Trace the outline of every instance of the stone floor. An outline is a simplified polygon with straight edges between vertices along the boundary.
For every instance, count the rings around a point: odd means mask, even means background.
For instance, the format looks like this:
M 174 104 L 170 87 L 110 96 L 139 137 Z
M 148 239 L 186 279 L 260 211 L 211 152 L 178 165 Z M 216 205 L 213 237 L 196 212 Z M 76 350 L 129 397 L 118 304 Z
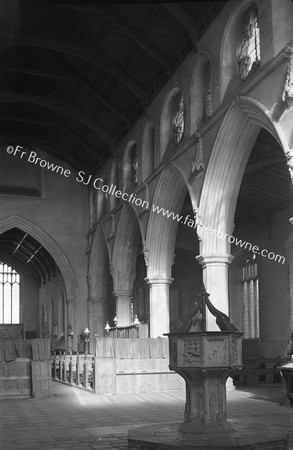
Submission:
M 92 449 L 107 450 L 128 448 L 127 438 L 128 430 L 133 431 L 141 426 L 161 424 L 162 426 L 182 421 L 184 406 L 184 394 L 182 390 L 157 393 L 108 396 L 97 396 L 79 389 L 53 382 L 53 389 L 54 395 L 50 399 L 0 398 L 0 449 L 6 450 L 15 449 L 62 449 L 79 450 Z M 231 424 L 241 432 L 248 431 L 252 434 L 260 431 L 259 428 L 264 426 L 277 434 L 286 436 L 289 429 L 293 430 L 293 407 L 280 406 L 279 403 L 284 396 L 283 386 L 279 384 L 263 385 L 246 388 L 240 387 L 233 391 L 228 391 L 228 414 Z

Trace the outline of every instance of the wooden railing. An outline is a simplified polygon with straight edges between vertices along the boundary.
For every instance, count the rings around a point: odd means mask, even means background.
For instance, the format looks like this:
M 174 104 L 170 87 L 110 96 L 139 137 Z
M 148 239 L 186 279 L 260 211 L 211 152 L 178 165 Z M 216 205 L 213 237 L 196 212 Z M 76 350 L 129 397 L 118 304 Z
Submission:
M 78 354 L 74 355 L 71 352 L 68 356 L 63 352 L 57 355 L 55 351 L 52 357 L 52 376 L 53 380 L 62 382 L 74 386 L 80 387 L 90 391 L 95 392 L 95 359 L 93 355 L 82 355 Z
M 257 360 L 243 361 L 243 368 L 234 374 L 234 379 L 235 385 L 239 383 L 245 385 L 249 384 L 252 382 L 260 382 L 281 383 L 280 367 L 284 362 L 282 358 L 279 356 L 275 358 L 267 358 L 263 357 Z
M 124 393 L 134 393 L 165 390 L 182 388 L 184 380 L 168 368 L 169 358 L 169 347 L 167 338 L 108 338 L 96 338 L 94 355 L 74 354 L 65 355 L 65 351 L 54 352 L 52 356 L 52 379 L 71 386 L 81 388 L 99 395 Z

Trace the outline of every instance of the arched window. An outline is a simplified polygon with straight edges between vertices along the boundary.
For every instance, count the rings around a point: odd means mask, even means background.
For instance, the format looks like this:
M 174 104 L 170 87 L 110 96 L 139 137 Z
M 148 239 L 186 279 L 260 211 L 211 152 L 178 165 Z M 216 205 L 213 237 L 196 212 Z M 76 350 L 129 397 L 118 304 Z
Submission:
M 127 146 L 125 152 L 123 162 L 123 190 L 133 189 L 138 184 L 139 180 L 139 171 L 140 169 L 139 164 L 138 153 L 138 149 L 137 145 L 135 141 L 131 141 Z
M 181 140 L 183 138 L 184 130 L 184 124 L 185 126 L 184 119 L 184 104 L 183 95 L 181 94 L 177 97 L 176 108 L 174 115 L 173 122 L 174 138 L 176 143 L 178 144 Z
M 236 51 L 237 60 L 239 65 L 239 74 L 242 79 L 246 79 L 248 75 L 258 67 L 260 63 L 260 35 L 257 12 L 254 10 L 248 14 L 246 21 L 244 25 L 243 34 Z
M 97 190 L 92 188 L 90 192 L 90 228 L 96 223 L 97 219 Z
M 244 334 L 244 338 L 259 338 L 259 292 L 258 273 L 258 269 L 257 262 L 255 254 L 248 258 L 245 262 L 242 269 L 242 300 L 243 314 Z
M 132 183 L 136 186 L 138 183 L 138 175 L 139 169 L 138 156 L 137 147 L 138 146 L 134 145 L 132 150 L 131 159 L 131 173 Z
M 143 136 L 142 145 L 142 162 L 141 166 L 142 174 L 142 180 L 145 180 L 151 173 L 154 169 L 155 165 L 154 166 L 155 160 L 155 128 L 153 122 L 148 122 L 145 128 Z
M 103 192 L 103 213 L 107 214 L 108 213 L 110 208 L 109 205 L 109 197 L 108 192 Z M 103 184 L 105 185 L 106 184 L 107 186 L 108 182 L 107 184 L 107 179 L 103 178 L 104 182 Z
M 207 119 L 212 116 L 213 112 L 212 93 L 212 88 L 211 69 L 211 65 L 209 61 L 208 61 L 205 68 L 205 88 L 204 109 L 204 113 L 205 119 Z
M 112 163 L 112 165 L 110 175 L 110 183 L 109 181 L 110 186 L 113 185 L 118 189 L 119 185 L 119 181 L 118 174 L 119 176 L 118 169 L 118 163 L 115 159 Z M 116 205 L 118 200 L 116 196 L 112 195 L 110 195 L 109 198 L 109 210 L 111 211 Z
M 13 268 L 2 262 L 0 262 L 0 324 L 16 324 L 20 322 L 20 307 L 19 296 L 20 276 Z

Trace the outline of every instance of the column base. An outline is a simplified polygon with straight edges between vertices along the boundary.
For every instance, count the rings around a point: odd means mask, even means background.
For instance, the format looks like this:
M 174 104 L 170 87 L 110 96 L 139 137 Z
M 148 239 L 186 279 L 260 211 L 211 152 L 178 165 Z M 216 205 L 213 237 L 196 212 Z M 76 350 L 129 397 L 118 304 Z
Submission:
M 237 433 L 215 433 L 213 429 L 208 432 L 195 434 L 193 433 L 182 433 L 178 428 L 177 424 L 171 423 L 173 424 L 156 425 L 148 426 L 141 428 L 137 428 L 129 431 L 128 436 L 128 450 L 154 450 L 158 449 L 183 450 L 238 450 L 242 448 L 246 450 L 254 450 L 257 448 L 254 443 L 251 447 L 245 440 L 243 445 L 242 441 Z
M 179 427 L 179 432 L 186 434 L 191 434 L 214 435 L 222 435 L 233 432 L 234 430 L 230 423 L 227 421 L 222 421 L 221 423 L 212 421 L 207 423 L 202 422 L 198 421 L 192 422 L 185 422 Z

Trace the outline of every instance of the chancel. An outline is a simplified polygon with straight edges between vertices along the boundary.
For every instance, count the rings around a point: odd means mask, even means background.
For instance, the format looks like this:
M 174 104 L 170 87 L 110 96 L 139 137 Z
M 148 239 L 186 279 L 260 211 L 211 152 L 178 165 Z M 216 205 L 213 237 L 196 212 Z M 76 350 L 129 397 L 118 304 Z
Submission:
M 291 448 L 293 444 L 292 365 L 287 349 L 293 326 L 293 2 L 289 0 L 263 0 L 156 2 L 9 1 L 0 0 L 0 377 L 1 419 L 0 448 L 19 448 L 121 449 L 199 448 Z

